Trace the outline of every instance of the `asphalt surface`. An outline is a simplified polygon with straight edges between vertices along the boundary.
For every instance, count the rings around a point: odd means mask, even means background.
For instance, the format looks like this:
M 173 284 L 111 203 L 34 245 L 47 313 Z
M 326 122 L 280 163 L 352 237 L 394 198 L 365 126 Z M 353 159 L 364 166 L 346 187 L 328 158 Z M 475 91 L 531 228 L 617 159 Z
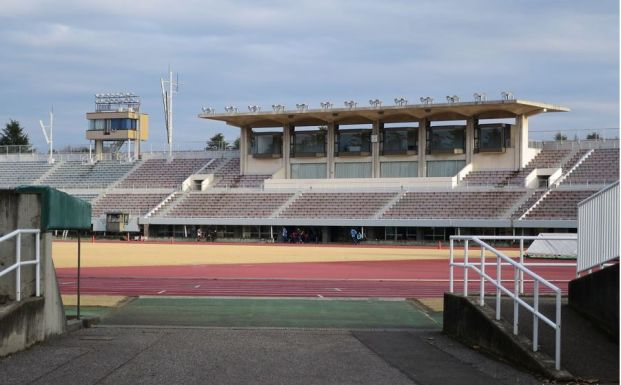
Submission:
M 116 326 L 85 329 L 56 338 L 25 351 L 0 360 L 0 378 L 3 384 L 116 384 L 369 384 L 443 384 L 536 384 L 540 382 L 503 364 L 488 359 L 449 340 L 438 331 L 369 331 L 283 329 L 169 328 L 121 327 Z

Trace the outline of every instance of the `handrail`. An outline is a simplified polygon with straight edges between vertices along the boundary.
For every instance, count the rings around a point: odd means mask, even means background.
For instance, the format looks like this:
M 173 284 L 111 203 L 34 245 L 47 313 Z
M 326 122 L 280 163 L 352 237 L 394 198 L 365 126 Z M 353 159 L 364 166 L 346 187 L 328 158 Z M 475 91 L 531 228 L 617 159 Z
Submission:
M 2 277 L 15 270 L 16 270 L 16 301 L 21 301 L 21 267 L 27 265 L 36 265 L 35 272 L 36 297 L 40 296 L 40 229 L 18 229 L 1 237 L 0 238 L 0 243 L 15 237 L 17 238 L 16 243 L 16 253 L 15 251 L 16 261 L 13 265 L 9 266 L 0 272 L 0 277 Z M 21 238 L 22 234 L 36 234 L 35 239 L 35 260 L 23 261 L 21 259 Z
M 554 239 L 558 240 L 575 239 L 574 237 L 504 236 L 450 236 L 450 269 L 450 283 L 449 292 L 454 293 L 454 267 L 464 267 L 463 278 L 464 282 L 463 291 L 464 296 L 468 296 L 468 270 L 472 270 L 480 276 L 479 306 L 485 306 L 485 282 L 488 281 L 496 287 L 496 320 L 500 320 L 501 312 L 501 298 L 502 292 L 513 300 L 514 305 L 513 314 L 513 334 L 518 335 L 519 304 L 533 314 L 533 352 L 538 351 L 538 339 L 539 335 L 538 326 L 540 320 L 555 330 L 555 368 L 560 371 L 561 355 L 561 290 L 556 286 L 531 270 L 527 268 L 523 262 L 523 240 Z M 550 319 L 539 311 L 539 290 L 541 284 L 555 292 L 555 305 L 556 311 L 555 320 Z M 483 239 L 497 240 L 501 239 L 508 240 L 520 240 L 520 262 L 515 261 L 487 243 Z M 532 306 L 519 297 L 523 293 L 524 273 L 532 278 L 534 282 Z M 513 291 L 503 286 L 501 271 L 503 265 L 513 266 L 514 270 L 513 284 Z M 485 267 L 490 264 L 485 262 L 485 250 L 493 252 L 496 259 L 496 278 L 492 277 L 485 272 Z M 469 244 L 470 240 L 480 246 L 480 263 L 469 262 Z M 464 263 L 459 263 L 454 260 L 454 241 L 464 241 Z

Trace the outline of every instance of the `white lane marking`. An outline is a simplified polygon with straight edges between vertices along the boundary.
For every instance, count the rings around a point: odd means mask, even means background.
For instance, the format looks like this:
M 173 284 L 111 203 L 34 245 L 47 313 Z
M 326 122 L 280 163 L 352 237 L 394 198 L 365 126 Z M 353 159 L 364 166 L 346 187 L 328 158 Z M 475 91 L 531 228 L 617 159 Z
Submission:
M 63 285 L 75 284 L 77 282 L 63 282 L 59 284 Z
M 334 288 L 335 291 L 341 292 L 342 290 L 338 288 Z
M 194 288 L 198 288 L 202 285 L 197 285 L 195 286 L 194 287 Z
M 318 294 L 316 295 L 320 298 L 324 298 L 321 294 Z
M 159 292 L 156 294 L 161 294 L 167 291 L 165 290 L 163 290 Z

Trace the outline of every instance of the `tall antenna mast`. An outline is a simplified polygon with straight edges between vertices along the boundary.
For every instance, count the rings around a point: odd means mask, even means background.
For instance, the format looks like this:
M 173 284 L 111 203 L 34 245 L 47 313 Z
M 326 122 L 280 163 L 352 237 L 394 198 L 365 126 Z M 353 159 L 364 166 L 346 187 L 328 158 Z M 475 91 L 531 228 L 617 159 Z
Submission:
M 169 79 L 165 80 L 161 77 L 161 83 L 162 97 L 164 108 L 165 122 L 167 133 L 167 141 L 169 149 L 168 158 L 172 159 L 173 131 L 173 108 L 172 97 L 173 93 L 178 93 L 179 88 L 178 75 L 176 80 L 173 80 L 173 73 L 171 68 L 169 65 Z
M 45 126 L 42 120 L 39 121 L 39 122 L 43 132 L 46 142 L 49 146 L 49 152 L 48 163 L 54 163 L 53 152 L 53 106 L 52 108 L 49 115 L 50 115 L 50 121 L 49 125 Z M 47 130 L 47 129 L 49 129 L 49 136 Z

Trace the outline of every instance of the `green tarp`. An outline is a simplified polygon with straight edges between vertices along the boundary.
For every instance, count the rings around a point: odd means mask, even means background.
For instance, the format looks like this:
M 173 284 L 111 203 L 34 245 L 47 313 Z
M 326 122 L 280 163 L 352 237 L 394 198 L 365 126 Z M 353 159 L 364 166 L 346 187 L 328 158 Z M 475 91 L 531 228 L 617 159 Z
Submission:
M 41 231 L 60 230 L 91 230 L 91 207 L 90 203 L 48 186 L 18 186 L 15 191 L 19 193 L 34 194 L 39 194 L 41 197 Z

